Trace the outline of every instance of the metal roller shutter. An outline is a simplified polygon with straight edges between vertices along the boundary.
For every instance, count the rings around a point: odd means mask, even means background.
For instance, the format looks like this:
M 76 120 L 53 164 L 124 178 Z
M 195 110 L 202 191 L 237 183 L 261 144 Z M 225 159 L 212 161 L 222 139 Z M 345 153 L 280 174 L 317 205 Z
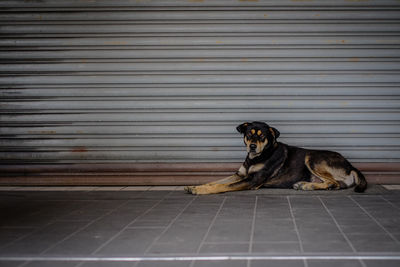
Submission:
M 168 0 L 152 1 L 108 0 L 86 1 L 75 0 L 13 1 L 0 1 L 0 93 L 1 97 L 0 122 L 0 183 L 77 183 L 176 184 L 198 182 L 228 173 L 246 156 L 241 138 L 235 131 L 235 126 L 243 121 L 262 120 L 281 130 L 281 141 L 308 148 L 336 150 L 367 171 L 387 171 L 393 182 L 398 180 L 400 155 L 400 2 L 388 0 L 354 1 L 284 1 L 242 0 L 186 1 Z

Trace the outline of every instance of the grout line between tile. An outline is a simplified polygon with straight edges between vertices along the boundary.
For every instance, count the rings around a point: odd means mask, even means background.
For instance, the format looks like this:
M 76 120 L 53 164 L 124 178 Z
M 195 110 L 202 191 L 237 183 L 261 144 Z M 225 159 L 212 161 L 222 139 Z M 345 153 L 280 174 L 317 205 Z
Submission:
M 374 217 L 363 207 L 354 199 L 350 196 L 348 196 L 359 208 L 363 210 L 364 213 L 368 216 L 380 227 L 384 230 L 384 232 L 390 236 L 396 243 L 400 244 L 400 241 L 391 233 Z
M 110 214 L 130 201 L 130 199 L 128 199 L 113 209 L 104 214 L 100 216 L 96 219 L 91 221 L 85 225 L 81 227 L 72 233 L 61 240 L 55 243 L 49 247 L 45 250 L 40 253 L 40 255 L 42 255 L 53 248 L 71 237 L 77 233 L 85 229 L 97 221 Z
M 129 228 L 129 226 L 133 224 L 135 222 L 140 218 L 148 213 L 157 206 L 169 196 L 172 192 L 171 192 L 167 194 L 152 206 L 143 213 L 137 217 L 131 222 L 129 223 L 119 231 L 110 238 L 100 246 L 94 251 L 90 254 L 93 255 L 95 254 L 111 242 L 117 237 L 124 231 Z M 77 265 L 76 267 L 80 266 L 81 265 Z
M 255 226 L 257 210 L 258 199 L 258 195 L 257 197 L 256 195 L 255 200 L 253 212 L 253 215 L 251 229 L 250 233 L 249 248 L 248 250 L 249 254 L 252 253 L 253 248 L 254 236 Z M 251 267 L 251 261 L 249 260 L 247 260 L 247 267 Z
M 380 195 L 380 197 L 390 205 L 395 208 L 395 209 L 400 210 L 400 207 L 394 204 L 389 200 L 384 197 L 385 196 Z
M 226 201 L 227 197 L 225 196 L 222 201 L 216 213 L 207 230 L 204 236 L 199 245 L 198 249 L 196 251 L 197 255 L 200 251 L 203 244 L 204 246 L 205 241 L 207 238 L 212 228 L 215 223 L 215 222 L 221 211 Z
M 251 242 L 243 241 L 221 241 L 213 242 L 207 241 L 203 243 L 209 245 L 229 245 L 233 244 L 240 245 L 249 245 L 250 243 Z M 253 241 L 253 244 L 298 244 L 298 241 Z
M 318 198 L 321 203 L 327 212 L 334 222 L 336 226 L 351 248 L 353 252 L 353 253 L 357 253 L 357 251 L 354 246 L 350 240 L 344 232 L 343 229 L 342 229 L 334 216 L 323 201 L 319 195 Z M 359 261 L 362 266 L 363 267 L 367 267 L 365 263 L 361 260 L 359 260 Z
M 66 216 L 64 215 L 60 215 L 58 216 L 43 226 L 41 227 L 34 227 L 34 230 L 12 241 L 1 246 L 0 247 L 0 248 L 4 248 L 13 244 L 20 241 L 21 240 L 34 234 L 38 232 L 52 224 L 56 222 L 60 221 L 60 217 Z M 69 214 L 70 214 L 76 211 L 78 209 L 75 209 L 68 213 Z
M 207 238 L 215 222 L 223 207 L 226 201 L 227 197 L 225 196 L 222 201 L 216 213 L 207 230 L 196 251 L 196 254 L 199 254 L 202 246 L 206 243 L 205 241 Z M 193 267 L 195 262 L 196 261 L 192 261 L 189 267 Z
M 256 196 L 255 199 L 252 222 L 250 235 L 249 248 L 249 253 L 252 253 L 253 248 L 254 236 L 256 220 L 257 209 L 258 203 L 258 196 Z
M 144 255 L 148 254 L 148 253 L 153 246 L 154 245 L 156 244 L 159 239 L 160 239 L 162 235 L 166 233 L 170 228 L 177 220 L 182 213 L 198 198 L 198 195 L 196 195 L 189 203 L 185 205 L 185 206 L 165 228 L 158 236 L 158 237 L 153 240 L 153 241 L 147 248 L 143 254 Z M 135 265 L 136 267 L 136 264 Z
M 304 250 L 302 242 L 299 231 L 297 225 L 295 217 L 293 211 L 290 200 L 290 196 L 286 196 L 289 207 L 290 212 L 291 216 L 294 226 L 297 237 L 299 242 L 300 252 L 303 253 L 304 253 Z M 304 267 L 308 267 L 308 263 L 306 259 L 303 259 L 303 263 Z
M 116 210 L 120 207 L 124 205 L 129 202 L 129 199 L 125 201 L 120 205 L 106 213 L 96 219 L 91 221 L 84 226 L 75 231 L 64 238 L 53 244 L 49 247 L 40 253 L 38 254 L 41 255 L 42 255 L 56 246 L 69 238 L 75 234 L 79 232 L 92 224 L 98 220 L 99 220 L 105 216 L 106 216 Z M 28 264 L 30 262 L 28 261 L 27 261 L 19 265 L 18 266 L 18 267 L 22 267 Z
M 290 200 L 290 196 L 286 196 L 289 207 L 289 210 L 291 215 L 292 221 L 294 225 L 295 230 L 298 240 L 301 253 L 305 253 L 304 252 L 303 246 L 299 231 L 297 225 L 296 221 L 291 204 Z
M 127 229 L 163 229 L 166 227 L 160 226 L 131 226 L 127 227 Z

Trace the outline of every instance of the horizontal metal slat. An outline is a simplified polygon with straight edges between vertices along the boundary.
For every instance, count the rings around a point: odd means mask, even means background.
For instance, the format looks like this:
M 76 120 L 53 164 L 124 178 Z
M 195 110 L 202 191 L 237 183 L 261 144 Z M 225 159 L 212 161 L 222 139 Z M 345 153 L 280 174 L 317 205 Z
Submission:
M 10 47 L 6 52 L 0 51 L 0 60 L 20 60 L 39 59 L 43 60 L 68 59 L 72 60 L 75 59 L 174 59 L 199 58 L 206 60 L 210 58 L 223 59 L 234 58 L 240 60 L 266 58 L 269 60 L 280 60 L 296 58 L 305 58 L 309 60 L 315 58 L 323 58 L 326 62 L 328 57 L 330 61 L 335 61 L 341 59 L 349 61 L 358 61 L 362 58 L 371 59 L 376 58 L 382 61 L 397 60 L 400 56 L 400 48 L 370 49 L 366 49 L 361 47 L 349 49 L 344 47 L 338 47 L 338 49 L 310 48 L 304 48 L 298 47 L 290 49 L 275 47 L 268 48 L 268 49 L 255 47 L 251 49 L 245 48 L 229 49 L 223 48 L 215 49 L 195 49 L 188 47 L 184 49 L 170 49 L 166 48 L 152 49 L 141 48 L 131 49 L 112 49 L 112 46 L 108 49 L 78 50 L 73 50 L 63 49 L 43 51 L 14 51 L 15 47 Z
M 192 24 L 186 23 L 177 25 L 165 23 L 161 24 L 125 24 L 113 25 L 105 24 L 83 25 L 57 24 L 53 23 L 48 25 L 32 25 L 28 24 L 22 25 L 4 25 L 0 26 L 0 34 L 10 34 L 14 35 L 25 34 L 53 34 L 57 33 L 68 34 L 105 34 L 110 33 L 115 34 L 138 33 L 171 33 L 175 34 L 182 33 L 228 33 L 232 35 L 239 33 L 291 33 L 295 34 L 306 33 L 317 33 L 324 35 L 331 33 L 338 35 L 342 33 L 351 33 L 354 35 L 364 35 L 368 33 L 378 32 L 381 36 L 388 33 L 400 33 L 398 23 L 362 23 L 358 22 L 353 24 L 347 23 L 332 23 L 330 24 L 322 22 L 308 24 L 299 22 L 295 23 L 282 23 L 276 24 L 270 23 L 258 24 L 254 23 L 250 24 L 245 23 L 225 24 L 208 23 L 204 20 L 204 24 Z
M 4 99 L 29 99 L 63 97 L 75 97 L 79 98 L 94 97 L 124 97 L 167 96 L 171 97 L 194 96 L 282 96 L 292 96 L 294 92 L 297 97 L 304 96 L 375 96 L 400 96 L 400 87 L 392 86 L 351 86 L 347 85 L 337 86 L 314 86 L 316 85 L 302 86 L 268 85 L 256 87 L 257 86 L 232 86 L 228 87 L 209 84 L 202 87 L 194 87 L 190 85 L 180 88 L 177 86 L 166 87 L 162 85 L 159 87 L 126 87 L 128 88 L 110 86 L 109 88 L 105 87 L 97 87 L 77 86 L 72 88 L 66 87 L 53 87 L 47 88 L 43 86 L 36 88 L 32 85 L 28 85 L 24 88 L 0 89 L 0 96 Z
M 59 135 L 77 135 L 81 136 L 88 135 L 139 135 L 145 135 L 150 134 L 154 135 L 161 134 L 167 135 L 182 134 L 236 134 L 236 124 L 219 125 L 221 124 L 210 121 L 204 123 L 183 125 L 180 123 L 165 122 L 170 125 L 164 125 L 154 122 L 149 125 L 123 125 L 116 123 L 110 125 L 105 122 L 103 126 L 99 121 L 97 125 L 87 126 L 86 124 L 80 125 L 71 125 L 33 126 L 27 126 L 9 127 L 5 126 L 0 128 L 0 135 L 17 135 L 21 137 L 25 135 L 51 135 L 55 138 Z M 275 122 L 273 126 L 279 129 L 283 135 L 289 134 L 293 135 L 304 134 L 322 134 L 326 135 L 337 134 L 400 134 L 400 125 L 396 122 L 379 122 L 366 121 L 363 123 L 358 122 L 344 123 L 333 123 L 328 120 L 317 123 L 310 121 L 306 121 L 296 124 L 288 124 Z
M 315 120 L 324 121 L 343 121 L 347 122 L 352 121 L 393 121 L 398 122 L 400 117 L 400 112 L 398 109 L 394 110 L 385 110 L 385 112 L 379 112 L 359 109 L 355 110 L 308 110 L 299 110 L 291 109 L 289 110 L 274 110 L 251 112 L 227 110 L 215 111 L 213 112 L 205 110 L 198 112 L 191 110 L 181 110 L 181 112 L 168 112 L 167 110 L 155 112 L 146 111 L 141 113 L 123 112 L 114 112 L 110 113 L 102 112 L 90 113 L 79 111 L 70 114 L 66 113 L 40 114 L 14 114 L 0 115 L 0 119 L 3 123 L 11 125 L 18 125 L 22 123 L 30 125 L 37 124 L 87 122 L 152 122 L 167 121 L 171 122 L 188 121 L 198 122 L 211 121 L 222 122 L 233 121 L 239 124 L 244 121 L 267 121 L 271 122 Z
M 235 62 L 174 62 L 173 64 L 161 62 L 148 63 L 144 62 L 129 62 L 131 63 L 120 62 L 116 61 L 112 63 L 105 62 L 89 63 L 63 63 L 59 62 L 55 63 L 26 63 L 0 64 L 0 72 L 13 73 L 19 73 L 26 72 L 30 73 L 43 72 L 113 72 L 136 71 L 144 72 L 169 71 L 183 71 L 187 72 L 192 71 L 250 71 L 318 71 L 391 71 L 400 71 L 400 62 L 331 62 Z
M 167 148 L 171 149 L 181 147 L 187 148 L 200 147 L 208 148 L 210 150 L 214 150 L 227 147 L 232 148 L 241 147 L 245 150 L 242 139 L 239 135 L 236 137 L 212 138 L 199 136 L 195 137 L 187 136 L 175 137 L 153 137 L 148 135 L 144 136 L 104 138 L 94 136 L 90 138 L 86 137 L 83 138 L 79 135 L 74 135 L 72 140 L 69 138 L 61 138 L 54 136 L 49 139 L 42 138 L 38 139 L 0 139 L 0 151 L 25 151 L 29 149 L 33 151 L 61 151 L 69 148 L 76 151 L 99 150 L 120 150 L 143 149 L 157 151 L 161 148 Z M 286 137 L 283 135 L 279 140 L 290 145 L 308 147 L 352 147 L 356 146 L 361 148 L 368 144 L 367 147 L 395 147 L 400 148 L 400 132 L 399 135 L 391 138 L 387 137 L 376 137 L 372 134 L 365 137 L 354 137 L 350 136 L 342 137 L 317 137 L 315 136 L 307 138 L 295 137 Z
M 171 11 L 118 11 L 76 12 L 61 12 L 57 11 L 51 12 L 13 12 L 0 14 L 0 21 L 36 21 L 42 23 L 48 21 L 103 21 L 106 17 L 108 21 L 148 21 L 152 22 L 162 20 L 177 21 L 190 19 L 191 20 L 237 20 L 241 21 L 246 20 L 250 22 L 256 20 L 327 20 L 383 20 L 398 19 L 400 16 L 400 12 L 395 10 L 381 10 L 363 10 L 362 12 L 349 10 L 334 11 L 326 10 L 288 10 L 284 11 L 272 10 L 264 10 L 218 11 L 209 10 L 205 11 Z
M 44 84 L 56 84 L 60 85 L 67 84 L 115 84 L 116 87 L 119 84 L 172 84 L 183 83 L 187 84 L 210 83 L 239 84 L 258 84 L 262 83 L 266 84 L 270 83 L 291 84 L 311 83 L 319 84 L 330 83 L 328 84 L 347 83 L 376 83 L 391 84 L 400 82 L 400 75 L 395 73 L 370 73 L 366 72 L 362 74 L 351 74 L 343 72 L 344 73 L 327 75 L 326 73 L 310 74 L 260 74 L 256 75 L 246 74 L 240 75 L 240 74 L 200 75 L 179 75 L 175 74 L 165 75 L 158 74 L 150 75 L 115 75 L 88 75 L 84 76 L 78 75 L 64 75 L 60 76 L 54 75 L 41 75 L 29 76 L 25 75 L 11 76 L 0 76 L 0 83 L 5 85 Z
M 244 1 L 233 1 L 227 0 L 209 1 L 205 2 L 201 1 L 187 1 L 183 2 L 179 0 L 157 0 L 137 1 L 125 0 L 113 1 L 111 5 L 109 0 L 96 0 L 96 2 L 76 0 L 63 1 L 53 0 L 48 0 L 41 2 L 34 2 L 30 1 L 21 2 L 17 0 L 3 0 L 0 5 L 0 7 L 5 7 L 9 8 L 16 7 L 31 7 L 58 8 L 63 7 L 68 8 L 75 7 L 79 8 L 86 7 L 104 7 L 109 8 L 113 6 L 118 7 L 192 7 L 228 7 L 232 6 L 237 7 L 245 7 L 249 6 L 260 7 L 287 7 L 307 6 L 336 7 L 340 6 L 347 7 L 364 7 L 362 6 L 373 7 L 398 6 L 398 2 L 394 0 L 370 0 L 366 3 L 363 1 L 340 1 L 340 3 L 322 0 L 306 1 L 274 0 Z
M 338 34 L 330 37 L 322 36 L 249 36 L 242 38 L 238 35 L 234 37 L 225 36 L 215 37 L 197 37 L 183 36 L 166 37 L 162 36 L 148 37 L 110 37 L 86 38 L 82 36 L 79 38 L 45 38 L 12 38 L 8 37 L 0 39 L 0 46 L 24 47 L 37 46 L 45 47 L 54 46 L 64 47 L 75 46 L 131 46 L 208 46 L 212 45 L 223 46 L 236 46 L 240 45 L 251 46 L 267 46 L 290 45 L 300 46 L 309 45 L 336 45 L 340 46 L 353 45 L 375 45 L 379 46 L 386 45 L 398 46 L 400 43 L 400 36 L 385 35 L 375 36 L 342 36 Z
M 50 101 L 24 101 L 0 102 L 0 106 L 3 111 L 22 110 L 80 110 L 88 110 L 92 109 L 101 110 L 112 110 L 157 109 L 210 109 L 214 108 L 229 109 L 270 109 L 283 108 L 306 109 L 329 109 L 352 108 L 367 108 L 372 106 L 376 109 L 400 109 L 400 102 L 398 99 L 356 100 L 335 100 L 321 99 L 311 100 L 303 99 L 299 100 L 295 99 L 291 100 L 249 99 L 245 101 L 236 99 L 220 100 L 212 100 L 214 99 L 203 100 L 183 99 L 178 101 L 172 100 L 151 100 L 147 101 L 139 100 L 121 100 L 113 102 L 109 101 L 88 100 L 62 101 L 48 100 Z

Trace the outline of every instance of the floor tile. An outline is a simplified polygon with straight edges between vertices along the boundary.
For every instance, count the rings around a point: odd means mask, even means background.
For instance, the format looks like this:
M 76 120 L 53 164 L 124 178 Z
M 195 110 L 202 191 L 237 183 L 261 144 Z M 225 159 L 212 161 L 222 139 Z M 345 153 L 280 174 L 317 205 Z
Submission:
M 201 246 L 200 253 L 248 253 L 249 251 L 249 243 L 206 243 Z
M 136 265 L 133 267 L 190 267 L 191 262 L 189 261 L 143 261 L 141 262 L 140 262 Z M 108 266 L 111 267 L 115 267 L 113 266 Z M 95 267 L 94 265 L 93 267 Z
M 127 229 L 122 232 L 114 239 L 96 253 L 96 255 L 117 256 L 128 256 L 132 255 L 143 254 L 150 245 L 161 233 L 164 229 Z
M 171 222 L 170 220 L 166 220 L 162 218 L 159 219 L 161 220 L 142 220 L 140 219 L 136 220 L 131 224 L 130 224 L 128 228 L 155 228 L 160 227 L 158 228 L 163 228 L 167 227 L 170 223 Z
M 313 253 L 318 253 L 322 252 L 329 253 L 337 253 L 341 252 L 346 253 L 352 253 L 353 251 L 349 244 L 347 242 L 343 241 L 335 241 L 327 240 L 329 241 L 317 242 L 302 242 L 302 247 L 303 245 L 304 252 Z
M 264 242 L 285 241 L 298 241 L 297 233 L 294 227 L 293 223 L 287 225 L 282 223 L 281 225 L 279 220 L 273 222 L 273 224 L 269 222 L 262 224 L 257 220 L 254 231 L 254 242 Z
M 243 242 L 248 242 L 250 239 L 252 221 L 248 220 L 217 220 L 214 224 L 209 233 L 205 241 L 208 242 L 238 242 L 236 241 Z
M 252 260 L 250 266 L 253 267 L 303 267 L 304 265 L 304 261 L 300 260 Z
M 191 254 L 196 253 L 201 243 L 197 240 L 194 241 L 185 241 L 175 242 L 172 246 L 171 242 L 158 242 L 152 245 L 149 250 L 147 255 L 152 254 L 168 254 L 170 255 L 184 253 L 189 253 Z
M 321 234 L 310 234 L 304 235 L 306 234 L 300 234 L 301 241 L 304 242 L 337 242 L 346 243 L 346 239 L 345 238 L 342 234 L 338 233 L 330 234 L 332 233 L 323 233 Z
M 73 261 L 33 261 L 35 262 L 31 262 L 23 266 L 26 267 L 75 267 L 77 264 L 77 262 Z
M 291 253 L 295 253 L 296 254 L 301 252 L 300 244 L 297 242 L 270 242 L 266 243 L 254 243 L 252 247 L 252 252 L 256 253 L 279 254 L 283 253 L 284 254 Z
M 17 267 L 24 263 L 24 261 L 4 261 L 0 260 L 0 266 L 3 267 Z
M 175 253 L 179 252 L 188 253 L 196 253 L 204 237 L 207 232 L 209 227 L 209 223 L 201 222 L 193 223 L 181 221 L 177 221 L 166 230 L 160 237 L 154 245 L 150 248 L 149 253 Z M 175 244 L 172 247 L 171 244 Z
M 118 261 L 102 262 L 97 261 L 93 262 L 86 262 L 80 265 L 79 267 L 133 267 L 135 263 L 133 262 L 124 262 Z
M 0 255 L 19 254 L 38 254 L 45 250 L 51 246 L 55 243 L 60 241 L 86 224 L 87 223 L 81 222 L 54 222 L 46 227 L 27 236 L 7 246 L 0 249 Z
M 1 248 L 10 243 L 10 242 L 14 242 L 18 239 L 22 238 L 22 237 L 27 235 L 31 233 L 37 229 L 35 228 L 0 228 L 0 250 L 1 252 Z
M 364 260 L 365 265 L 368 267 L 396 267 L 400 266 L 400 260 Z
M 360 261 L 356 260 L 307 260 L 307 263 L 308 267 L 363 267 L 363 266 Z
M 193 266 L 194 267 L 235 267 L 246 267 L 247 265 L 247 261 L 236 260 L 232 260 L 230 261 L 196 261 Z

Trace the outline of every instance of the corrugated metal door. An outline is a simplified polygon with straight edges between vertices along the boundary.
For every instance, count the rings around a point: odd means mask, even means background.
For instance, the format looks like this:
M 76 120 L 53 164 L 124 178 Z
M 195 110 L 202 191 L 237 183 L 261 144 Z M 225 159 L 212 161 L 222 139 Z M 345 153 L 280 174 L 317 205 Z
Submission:
M 25 174 L 35 167 L 51 168 L 59 166 L 73 168 L 71 164 L 112 164 L 154 162 L 240 162 L 245 155 L 241 138 L 235 131 L 235 126 L 243 121 L 262 120 L 281 130 L 283 142 L 305 147 L 340 151 L 353 162 L 400 162 L 400 128 L 400 2 L 384 0 L 368 1 L 226 1 L 180 1 L 174 0 L 152 1 L 107 0 L 89 1 L 0 1 L 0 71 L 1 101 L 0 156 L 3 173 L 24 169 Z

